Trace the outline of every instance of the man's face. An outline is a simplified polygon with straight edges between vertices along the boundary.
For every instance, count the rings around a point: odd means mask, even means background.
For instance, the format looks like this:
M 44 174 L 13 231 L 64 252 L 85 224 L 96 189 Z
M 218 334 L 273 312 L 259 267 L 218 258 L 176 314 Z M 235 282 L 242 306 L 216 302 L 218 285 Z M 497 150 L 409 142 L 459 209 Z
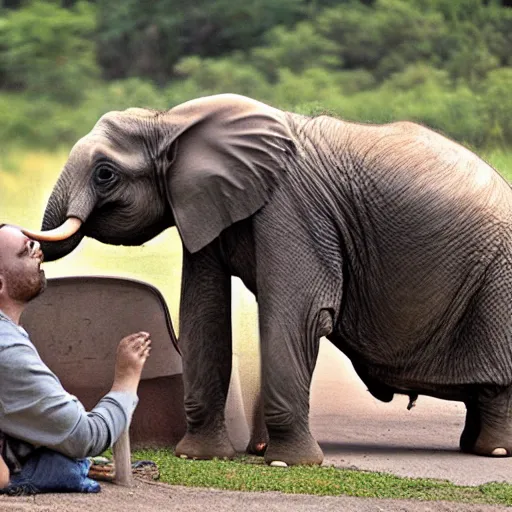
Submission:
M 40 267 L 43 260 L 43 254 L 38 243 L 26 237 L 19 229 L 9 226 L 0 227 L 0 277 L 8 297 L 15 302 L 27 303 L 45 290 L 46 280 L 44 272 Z

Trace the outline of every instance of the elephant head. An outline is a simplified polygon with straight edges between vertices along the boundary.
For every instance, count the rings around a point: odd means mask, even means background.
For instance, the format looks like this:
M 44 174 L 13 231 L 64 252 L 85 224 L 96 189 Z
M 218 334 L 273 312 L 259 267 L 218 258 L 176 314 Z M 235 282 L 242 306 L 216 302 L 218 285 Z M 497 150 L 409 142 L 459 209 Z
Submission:
M 285 157 L 293 148 L 292 138 L 283 112 L 251 99 L 231 94 L 225 94 L 192 100 L 165 112 L 134 108 L 121 112 L 111 112 L 103 116 L 91 131 L 74 146 L 48 202 L 40 232 L 23 230 L 29 236 L 42 241 L 46 260 L 54 260 L 66 255 L 76 247 L 85 235 L 109 244 L 140 245 L 168 227 L 176 225 L 187 251 L 196 252 L 208 244 L 230 225 L 253 214 L 265 204 L 283 172 Z

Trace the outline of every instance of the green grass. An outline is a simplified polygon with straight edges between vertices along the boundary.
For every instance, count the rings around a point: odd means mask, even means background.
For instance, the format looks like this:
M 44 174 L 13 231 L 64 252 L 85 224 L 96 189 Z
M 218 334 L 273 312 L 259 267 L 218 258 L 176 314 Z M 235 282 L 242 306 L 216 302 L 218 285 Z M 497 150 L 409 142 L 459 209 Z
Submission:
M 285 493 L 338 496 L 343 495 L 358 497 L 400 499 L 431 500 L 441 500 L 482 504 L 496 504 L 512 506 L 512 485 L 501 483 L 491 483 L 475 487 L 455 485 L 447 481 L 428 479 L 401 478 L 390 474 L 340 469 L 333 467 L 312 467 L 300 466 L 285 468 L 272 468 L 264 464 L 262 458 L 250 457 L 242 457 L 234 461 L 194 461 L 177 458 L 168 450 L 146 450 L 134 452 L 133 460 L 149 459 L 157 463 L 160 471 L 160 481 L 168 484 L 242 491 L 277 491 Z

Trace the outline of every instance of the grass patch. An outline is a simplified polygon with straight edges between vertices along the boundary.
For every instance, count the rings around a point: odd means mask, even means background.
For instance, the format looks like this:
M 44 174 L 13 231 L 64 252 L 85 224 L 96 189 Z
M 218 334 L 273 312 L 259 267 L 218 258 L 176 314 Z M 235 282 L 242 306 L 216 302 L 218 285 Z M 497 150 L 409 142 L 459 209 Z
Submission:
M 146 450 L 134 452 L 133 460 L 151 459 L 158 464 L 160 471 L 160 481 L 168 484 L 240 491 L 277 491 L 285 493 L 337 496 L 342 495 L 371 498 L 430 500 L 440 500 L 484 504 L 496 504 L 512 506 L 512 484 L 492 483 L 479 486 L 458 486 L 443 480 L 402 478 L 390 474 L 341 469 L 333 467 L 316 467 L 298 466 L 286 468 L 273 468 L 266 466 L 261 458 L 243 456 L 234 461 L 193 461 L 176 458 L 170 450 Z

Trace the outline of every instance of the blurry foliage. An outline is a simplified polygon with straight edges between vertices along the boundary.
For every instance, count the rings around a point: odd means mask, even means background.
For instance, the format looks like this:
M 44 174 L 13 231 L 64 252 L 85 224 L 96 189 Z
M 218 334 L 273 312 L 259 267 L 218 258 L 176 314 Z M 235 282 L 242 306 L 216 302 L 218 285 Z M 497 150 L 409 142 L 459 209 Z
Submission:
M 477 147 L 512 146 L 512 9 L 499 0 L 266 0 L 246 2 L 227 0 L 157 0 L 153 2 L 101 0 L 81 1 L 36 0 L 12 1 L 0 7 L 0 136 L 5 143 L 53 147 L 60 144 L 68 146 L 88 131 L 105 111 L 137 106 L 165 109 L 194 97 L 223 92 L 233 92 L 251 96 L 278 107 L 312 115 L 327 113 L 350 120 L 378 122 L 406 119 L 426 124 L 462 142 Z
M 308 22 L 301 22 L 291 29 L 281 26 L 275 27 L 268 33 L 263 47 L 256 47 L 251 53 L 251 61 L 253 65 L 265 73 L 269 80 L 275 80 L 278 76 L 281 69 L 285 68 L 297 74 L 311 67 L 320 67 L 328 69 L 340 69 L 342 65 L 337 44 L 321 35 L 313 24 Z
M 22 90 L 31 95 L 44 96 L 65 103 L 75 103 L 81 99 L 85 89 L 94 85 L 99 70 L 96 61 L 94 35 L 96 29 L 94 4 L 79 1 L 72 9 L 61 8 L 58 2 L 46 1 L 30 1 L 21 9 L 5 12 L 0 22 L 0 73 L 2 89 L 13 90 Z
M 222 0 L 198 0 L 190 2 L 179 0 L 159 0 L 151 2 L 142 2 L 138 0 L 97 0 L 99 15 L 98 43 L 99 47 L 98 56 L 107 78 L 123 78 L 129 76 L 138 76 L 153 79 L 161 85 L 173 77 L 173 68 L 179 59 L 188 55 L 200 55 L 204 57 L 218 57 L 235 50 L 247 50 L 262 39 L 266 31 L 279 24 L 291 25 L 304 16 L 305 1 L 301 0 L 258 0 L 244 1 Z

